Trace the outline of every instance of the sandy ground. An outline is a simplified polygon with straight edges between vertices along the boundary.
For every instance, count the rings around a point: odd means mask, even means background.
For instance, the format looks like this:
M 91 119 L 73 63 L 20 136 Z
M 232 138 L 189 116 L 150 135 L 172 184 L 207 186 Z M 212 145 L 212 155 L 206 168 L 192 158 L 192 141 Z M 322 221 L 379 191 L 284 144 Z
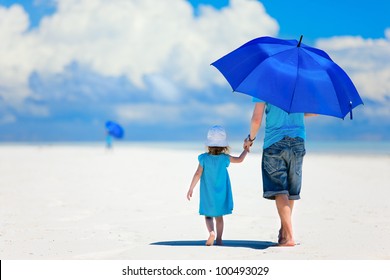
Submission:
M 202 151 L 134 146 L 117 146 L 110 152 L 99 146 L 45 146 L 1 145 L 0 153 L 0 260 L 28 260 L 32 259 L 51 260 L 150 260 L 155 259 L 168 260 L 215 259 L 322 260 L 371 260 L 390 260 L 390 156 L 366 155 L 342 155 L 308 154 L 305 159 L 303 173 L 302 199 L 296 203 L 293 220 L 296 241 L 300 244 L 292 248 L 275 247 L 279 224 L 274 203 L 263 199 L 261 190 L 260 153 L 250 153 L 244 163 L 230 165 L 229 170 L 232 183 L 235 206 L 233 214 L 225 217 L 225 246 L 203 246 L 207 235 L 203 217 L 198 215 L 198 184 L 191 202 L 186 201 L 186 193 L 197 164 L 197 157 Z M 233 154 L 238 154 L 240 150 L 233 150 Z

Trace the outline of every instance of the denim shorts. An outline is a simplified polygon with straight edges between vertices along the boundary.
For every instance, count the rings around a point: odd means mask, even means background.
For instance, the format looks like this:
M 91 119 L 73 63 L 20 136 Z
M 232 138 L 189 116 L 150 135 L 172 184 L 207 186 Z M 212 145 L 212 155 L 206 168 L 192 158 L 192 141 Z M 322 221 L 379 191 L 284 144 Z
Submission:
M 300 199 L 300 195 L 302 178 L 302 170 L 303 158 L 306 152 L 305 149 L 304 140 L 298 137 L 296 138 L 284 137 L 283 139 L 267 148 L 263 150 L 262 165 L 263 189 L 263 197 L 269 199 L 275 199 L 275 196 L 281 194 L 286 194 L 290 200 L 296 200 Z

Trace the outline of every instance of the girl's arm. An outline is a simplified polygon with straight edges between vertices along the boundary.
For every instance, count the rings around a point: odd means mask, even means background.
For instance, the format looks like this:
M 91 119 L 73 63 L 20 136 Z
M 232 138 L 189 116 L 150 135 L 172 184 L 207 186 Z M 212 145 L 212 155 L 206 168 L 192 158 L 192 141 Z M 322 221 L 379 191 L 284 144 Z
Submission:
M 203 171 L 203 167 L 199 164 L 197 169 L 192 179 L 192 181 L 189 189 L 187 193 L 187 199 L 190 200 L 192 196 L 193 192 L 193 190 L 197 184 L 200 179 L 201 176 Z
M 230 156 L 230 162 L 233 163 L 241 163 L 245 158 L 248 152 L 246 149 L 241 153 L 242 154 L 238 157 Z

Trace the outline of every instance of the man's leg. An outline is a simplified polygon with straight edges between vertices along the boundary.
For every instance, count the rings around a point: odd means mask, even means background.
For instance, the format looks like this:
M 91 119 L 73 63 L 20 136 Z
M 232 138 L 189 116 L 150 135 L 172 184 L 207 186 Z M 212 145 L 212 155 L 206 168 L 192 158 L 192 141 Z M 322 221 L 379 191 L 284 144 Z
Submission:
M 278 237 L 278 243 L 281 243 L 282 239 L 284 239 L 283 232 L 283 227 L 282 222 L 281 224 Z M 292 215 L 294 204 L 295 201 L 293 200 L 289 200 L 289 206 L 291 210 L 291 221 L 292 219 Z
M 293 237 L 292 220 L 291 218 L 293 202 L 291 203 L 287 195 L 277 195 L 275 199 L 277 208 L 281 223 L 281 231 L 282 229 L 281 235 L 279 239 L 279 245 L 282 246 L 295 246 L 295 242 Z

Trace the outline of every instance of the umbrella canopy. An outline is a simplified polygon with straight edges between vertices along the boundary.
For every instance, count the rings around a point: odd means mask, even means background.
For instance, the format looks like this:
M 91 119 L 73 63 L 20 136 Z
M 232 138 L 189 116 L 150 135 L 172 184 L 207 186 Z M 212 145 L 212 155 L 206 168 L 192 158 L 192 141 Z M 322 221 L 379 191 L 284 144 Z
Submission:
M 240 92 L 260 99 L 284 110 L 289 113 L 313 113 L 333 116 L 343 118 L 350 112 L 352 119 L 352 109 L 363 103 L 353 83 L 344 70 L 340 67 L 323 51 L 301 43 L 302 35 L 300 41 L 294 40 L 285 40 L 269 37 L 260 37 L 250 41 L 216 61 L 212 63 L 223 75 L 229 83 L 234 91 Z
M 124 134 L 124 129 L 118 124 L 112 121 L 107 121 L 105 125 L 106 128 L 109 135 L 111 135 L 117 138 L 123 138 Z

